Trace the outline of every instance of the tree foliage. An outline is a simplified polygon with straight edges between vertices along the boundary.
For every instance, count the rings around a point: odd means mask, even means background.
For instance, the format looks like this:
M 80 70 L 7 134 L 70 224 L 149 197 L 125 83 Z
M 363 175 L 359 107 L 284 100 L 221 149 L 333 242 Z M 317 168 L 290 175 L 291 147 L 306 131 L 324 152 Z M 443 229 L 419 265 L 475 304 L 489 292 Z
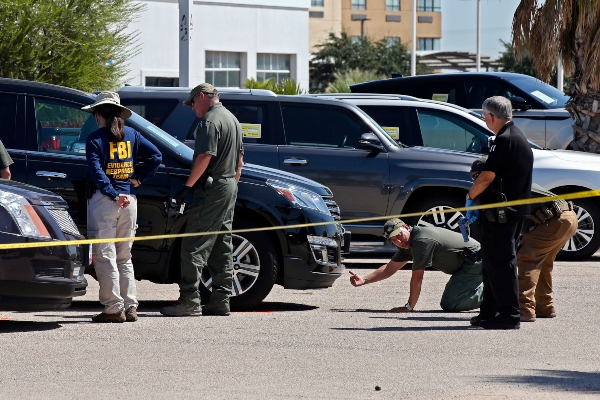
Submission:
M 600 112 L 598 108 L 600 101 L 600 5 L 598 0 L 522 0 L 515 12 L 513 23 L 513 43 L 518 57 L 523 56 L 526 49 L 536 56 L 532 58 L 533 66 L 541 78 L 548 80 L 555 70 L 555 62 L 560 56 L 566 75 L 571 75 L 571 83 L 567 92 L 572 97 L 566 107 L 576 121 L 575 128 L 575 139 L 571 144 L 572 148 L 593 152 L 600 152 Z
M 535 69 L 531 57 L 527 51 L 522 57 L 517 57 L 513 46 L 509 43 L 499 40 L 504 47 L 504 49 L 497 61 L 499 62 L 503 72 L 512 72 L 537 77 L 537 73 Z
M 304 94 L 306 93 L 295 80 L 291 79 L 283 78 L 280 82 L 276 82 L 275 78 L 270 78 L 266 80 L 255 80 L 254 77 L 246 80 L 244 87 L 248 89 L 261 89 L 270 90 L 277 94 L 289 95 Z
M 139 52 L 136 47 L 137 32 L 127 32 L 126 28 L 146 8 L 143 4 L 130 0 L 0 0 L 0 76 L 5 77 L 45 82 L 90 91 L 112 89 L 119 87 L 122 79 L 128 71 L 127 60 Z
M 355 69 L 347 71 L 334 73 L 334 82 L 330 83 L 326 90 L 329 93 L 351 93 L 350 85 L 363 82 L 384 79 L 386 76 L 379 75 L 374 71 L 364 71 Z
M 343 31 L 339 37 L 331 33 L 326 41 L 316 46 L 319 50 L 313 53 L 310 63 L 311 87 L 324 89 L 334 82 L 336 73 L 345 73 L 352 70 L 373 71 L 378 75 L 390 77 L 392 73 L 399 73 L 405 75 L 410 75 L 410 53 L 405 45 L 400 42 L 389 45 L 385 39 L 374 41 L 367 37 L 353 43 L 351 37 Z M 417 75 L 429 72 L 426 66 L 417 64 Z

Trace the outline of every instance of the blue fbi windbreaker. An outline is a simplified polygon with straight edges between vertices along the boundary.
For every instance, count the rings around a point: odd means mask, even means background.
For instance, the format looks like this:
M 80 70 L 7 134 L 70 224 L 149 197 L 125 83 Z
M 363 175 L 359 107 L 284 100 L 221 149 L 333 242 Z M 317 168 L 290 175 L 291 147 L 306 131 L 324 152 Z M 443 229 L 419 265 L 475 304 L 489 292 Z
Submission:
M 131 127 L 124 127 L 125 136 L 122 141 L 116 143 L 108 128 L 101 128 L 88 135 L 86 142 L 86 153 L 89 173 L 98 190 L 103 194 L 113 199 L 120 194 L 135 194 L 134 188 L 128 179 L 133 178 L 142 182 L 155 174 L 162 160 L 162 155 L 158 149 L 138 132 Z M 137 158 L 143 159 L 145 163 L 141 166 L 134 165 Z

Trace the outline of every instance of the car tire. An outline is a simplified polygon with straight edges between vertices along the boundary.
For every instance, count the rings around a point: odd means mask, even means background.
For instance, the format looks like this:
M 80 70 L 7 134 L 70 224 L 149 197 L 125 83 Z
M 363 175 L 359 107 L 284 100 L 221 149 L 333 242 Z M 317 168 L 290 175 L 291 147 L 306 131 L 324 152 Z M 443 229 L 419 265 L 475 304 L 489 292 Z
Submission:
M 600 247 L 600 233 L 595 232 L 595 226 L 600 227 L 600 208 L 592 199 L 578 199 L 573 201 L 575 207 L 574 210 L 578 219 L 578 227 L 575 234 L 557 254 L 557 259 L 564 261 L 579 261 L 591 257 Z
M 232 295 L 230 299 L 230 306 L 232 310 L 245 310 L 257 307 L 271 291 L 277 279 L 278 265 L 277 253 L 272 243 L 271 237 L 265 232 L 244 232 L 237 234 L 232 234 L 233 254 L 233 263 L 234 269 L 233 274 Z M 207 304 L 210 296 L 210 276 L 208 268 L 204 268 L 201 275 L 201 283 L 200 288 L 202 303 Z M 233 229 L 248 229 L 257 228 L 256 224 L 243 220 L 235 221 Z
M 458 219 L 465 215 L 461 212 L 455 210 L 465 206 L 465 199 L 454 196 L 437 195 L 431 196 L 418 202 L 411 208 L 409 212 L 420 213 L 427 213 L 432 212 L 432 214 L 408 218 L 406 222 L 410 225 L 417 226 L 430 226 L 445 228 L 457 232 L 461 232 L 458 223 Z M 471 233 L 470 236 L 478 240 L 480 231 L 478 222 L 470 226 Z M 444 210 L 450 210 L 450 212 L 440 212 Z

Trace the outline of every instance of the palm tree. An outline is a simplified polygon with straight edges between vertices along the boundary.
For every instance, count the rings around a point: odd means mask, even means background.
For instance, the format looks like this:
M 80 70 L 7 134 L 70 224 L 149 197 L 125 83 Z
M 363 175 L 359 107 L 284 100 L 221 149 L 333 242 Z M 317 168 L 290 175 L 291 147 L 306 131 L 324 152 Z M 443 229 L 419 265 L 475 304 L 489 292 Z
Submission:
M 575 136 L 570 145 L 572 149 L 596 153 L 600 153 L 600 112 L 599 108 L 600 98 L 600 0 L 522 0 L 516 10 L 513 21 L 513 43 L 518 56 L 524 55 L 527 48 L 533 56 L 533 65 L 541 79 L 548 81 L 554 71 L 556 59 L 561 58 L 565 73 L 573 78 L 566 94 L 571 96 L 566 108 L 575 120 L 574 128 Z

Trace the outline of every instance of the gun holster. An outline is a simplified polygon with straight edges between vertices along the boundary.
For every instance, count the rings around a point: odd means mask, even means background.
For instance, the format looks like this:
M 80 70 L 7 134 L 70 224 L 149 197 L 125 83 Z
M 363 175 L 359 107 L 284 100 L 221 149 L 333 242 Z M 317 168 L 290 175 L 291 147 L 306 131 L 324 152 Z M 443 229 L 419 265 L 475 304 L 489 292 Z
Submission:
M 481 251 L 479 250 L 475 252 L 469 248 L 464 248 L 463 253 L 463 260 L 465 264 L 471 265 L 475 264 L 477 262 L 481 261 L 482 257 L 481 256 Z

